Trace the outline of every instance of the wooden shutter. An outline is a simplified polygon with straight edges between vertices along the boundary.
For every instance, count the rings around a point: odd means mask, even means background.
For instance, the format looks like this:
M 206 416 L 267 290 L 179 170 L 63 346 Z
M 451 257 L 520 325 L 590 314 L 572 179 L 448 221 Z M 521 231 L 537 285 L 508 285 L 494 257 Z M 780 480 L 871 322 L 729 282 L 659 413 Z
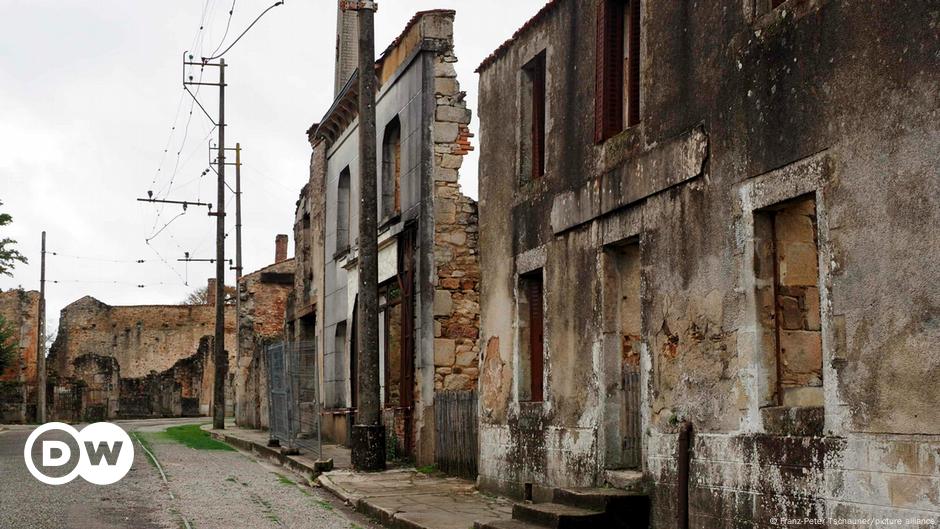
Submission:
M 526 283 L 526 292 L 528 300 L 529 316 L 529 325 L 530 363 L 531 401 L 540 402 L 544 400 L 544 386 L 543 382 L 544 372 L 544 337 L 543 282 L 541 272 L 528 277 Z
M 629 7 L 629 57 L 628 106 L 627 127 L 638 124 L 640 120 L 639 107 L 640 103 L 640 33 L 641 29 L 640 20 L 640 0 L 630 0 Z
M 595 141 L 600 142 L 607 139 L 623 130 L 623 103 L 624 77 L 622 60 L 624 56 L 624 36 L 623 32 L 625 12 L 624 0 L 598 0 L 597 7 L 596 51 L 595 63 L 596 81 L 595 106 Z
M 544 175 L 545 161 L 545 122 L 546 100 L 546 58 L 544 52 L 533 60 L 531 73 L 532 79 L 532 129 L 531 133 L 532 157 L 532 178 L 536 179 Z

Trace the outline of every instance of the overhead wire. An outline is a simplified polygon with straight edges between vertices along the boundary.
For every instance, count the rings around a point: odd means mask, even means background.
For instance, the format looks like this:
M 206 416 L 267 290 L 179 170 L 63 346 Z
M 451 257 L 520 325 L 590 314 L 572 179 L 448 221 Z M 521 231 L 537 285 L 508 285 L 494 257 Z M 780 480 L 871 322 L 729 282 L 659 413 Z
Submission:
M 284 0 L 279 0 L 260 13 L 254 20 L 225 50 L 220 53 L 215 53 L 210 57 L 202 57 L 203 62 L 206 62 L 220 58 L 235 46 L 262 17 L 274 8 L 284 4 Z
M 90 261 L 105 263 L 128 264 L 143 264 L 147 262 L 145 259 L 127 260 L 123 260 L 106 258 L 82 256 L 53 251 L 46 251 L 47 255 L 69 258 L 70 259 Z

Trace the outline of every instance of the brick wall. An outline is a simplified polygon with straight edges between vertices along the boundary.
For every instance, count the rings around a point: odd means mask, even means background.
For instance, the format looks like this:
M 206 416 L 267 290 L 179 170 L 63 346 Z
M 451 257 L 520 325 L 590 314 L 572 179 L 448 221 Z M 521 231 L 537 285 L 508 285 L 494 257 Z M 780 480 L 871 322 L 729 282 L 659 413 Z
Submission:
M 240 307 L 238 331 L 239 350 L 235 377 L 236 421 L 240 426 L 256 428 L 268 428 L 268 394 L 267 373 L 264 351 L 266 344 L 284 339 L 285 315 L 288 297 L 293 288 L 295 263 L 294 259 L 287 259 L 242 277 L 239 286 Z M 287 241 L 285 235 L 283 242 L 285 250 Z

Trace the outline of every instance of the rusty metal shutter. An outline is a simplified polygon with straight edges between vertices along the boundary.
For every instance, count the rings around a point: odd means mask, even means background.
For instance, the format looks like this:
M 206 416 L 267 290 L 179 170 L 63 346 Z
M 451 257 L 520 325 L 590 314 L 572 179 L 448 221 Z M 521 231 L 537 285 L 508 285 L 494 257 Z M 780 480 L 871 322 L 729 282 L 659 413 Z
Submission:
M 544 336 L 543 281 L 541 273 L 536 273 L 526 279 L 526 292 L 528 300 L 529 316 L 529 326 L 531 395 L 530 400 L 534 402 L 544 401 Z
M 629 55 L 628 106 L 627 127 L 640 123 L 640 34 L 641 30 L 640 19 L 640 0 L 631 0 L 629 7 Z

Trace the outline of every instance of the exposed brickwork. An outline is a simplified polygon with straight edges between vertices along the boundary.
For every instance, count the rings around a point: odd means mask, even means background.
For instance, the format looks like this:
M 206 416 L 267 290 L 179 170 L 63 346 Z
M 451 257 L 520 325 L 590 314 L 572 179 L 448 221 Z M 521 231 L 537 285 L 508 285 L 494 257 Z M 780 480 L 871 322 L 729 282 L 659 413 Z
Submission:
M 276 263 L 241 278 L 238 291 L 240 306 L 238 333 L 239 349 L 236 371 L 235 389 L 236 407 L 236 422 L 241 426 L 256 428 L 268 428 L 268 404 L 267 373 L 264 350 L 266 344 L 283 339 L 285 326 L 285 315 L 288 297 L 294 286 L 295 259 L 286 259 L 287 235 L 278 235 L 276 242 Z
M 0 293 L 0 315 L 13 330 L 14 334 L 11 340 L 18 345 L 18 352 L 8 368 L 0 374 L 0 422 L 25 422 L 35 417 L 35 388 L 37 375 L 36 364 L 37 360 L 39 297 L 39 293 L 34 291 L 10 290 Z

